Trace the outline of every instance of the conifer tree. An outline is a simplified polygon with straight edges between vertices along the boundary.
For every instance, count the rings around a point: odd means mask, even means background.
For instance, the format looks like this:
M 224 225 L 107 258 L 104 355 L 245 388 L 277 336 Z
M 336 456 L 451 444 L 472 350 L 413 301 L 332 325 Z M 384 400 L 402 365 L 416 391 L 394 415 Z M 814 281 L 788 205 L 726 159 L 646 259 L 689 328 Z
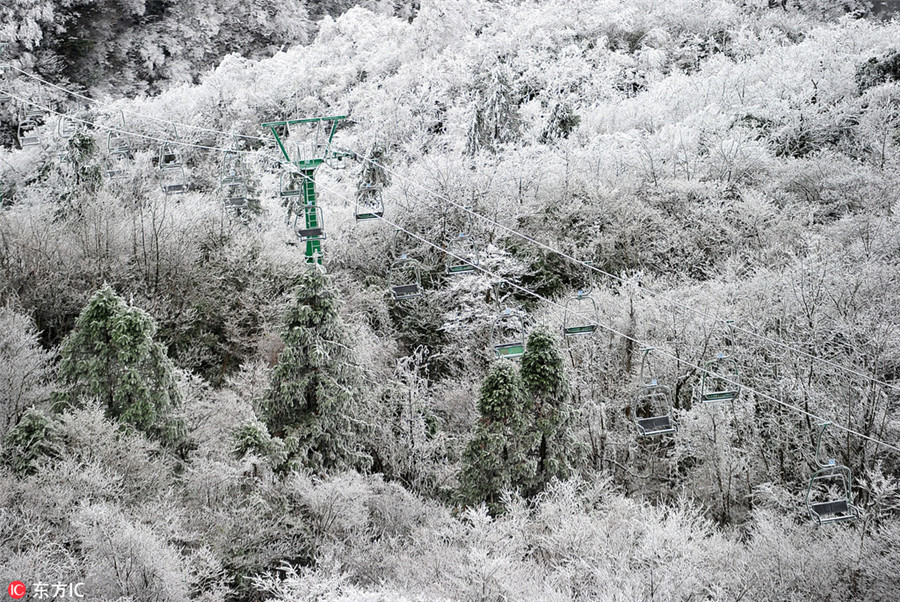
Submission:
M 95 397 L 104 404 L 107 416 L 140 430 L 168 444 L 178 443 L 182 437 L 182 425 L 171 417 L 171 410 L 180 403 L 173 367 L 162 345 L 152 340 L 157 326 L 147 313 L 126 303 L 110 286 L 106 284 L 91 297 L 77 320 L 74 329 L 62 343 L 60 375 L 67 388 L 59 397 L 77 404 L 84 397 Z
M 534 494 L 543 489 L 548 482 L 554 478 L 564 479 L 569 476 L 578 456 L 578 447 L 569 430 L 573 414 L 570 399 L 570 389 L 565 375 L 563 359 L 557 348 L 552 334 L 546 328 L 537 328 L 529 336 L 520 371 L 524 387 L 532 402 L 533 414 L 532 424 L 537 444 L 533 451 L 536 462 L 535 478 L 529 493 Z
M 486 502 L 493 515 L 502 512 L 501 496 L 504 491 L 522 490 L 534 479 L 535 463 L 531 451 L 534 446 L 534 438 L 530 423 L 531 408 L 516 367 L 506 359 L 494 365 L 482 385 L 478 406 L 481 417 L 477 424 L 475 434 L 464 452 L 462 472 L 460 476 L 460 498 L 464 503 L 473 504 Z
M 302 276 L 293 300 L 284 317 L 284 326 L 281 334 L 285 347 L 279 356 L 265 402 L 265 420 L 271 432 L 288 438 L 294 458 L 316 471 L 360 465 L 365 458 L 357 451 L 358 438 L 351 422 L 351 406 L 359 380 L 354 364 L 344 325 L 338 313 L 338 302 L 326 275 L 320 269 L 311 269 Z

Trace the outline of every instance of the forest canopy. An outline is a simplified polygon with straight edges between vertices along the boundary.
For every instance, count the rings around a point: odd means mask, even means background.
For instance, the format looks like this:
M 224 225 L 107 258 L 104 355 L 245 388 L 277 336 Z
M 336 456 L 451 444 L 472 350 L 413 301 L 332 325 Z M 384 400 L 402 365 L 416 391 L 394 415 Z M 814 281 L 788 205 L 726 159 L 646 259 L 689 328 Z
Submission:
M 739 599 L 756 600 L 896 600 L 900 497 L 900 228 L 896 192 L 900 186 L 900 28 L 887 7 L 860 0 L 771 1 L 765 0 L 477 0 L 286 2 L 14 0 L 0 7 L 0 410 L 0 581 L 82 583 L 92 599 L 130 601 Z M 329 116 L 348 118 L 263 127 L 263 123 Z

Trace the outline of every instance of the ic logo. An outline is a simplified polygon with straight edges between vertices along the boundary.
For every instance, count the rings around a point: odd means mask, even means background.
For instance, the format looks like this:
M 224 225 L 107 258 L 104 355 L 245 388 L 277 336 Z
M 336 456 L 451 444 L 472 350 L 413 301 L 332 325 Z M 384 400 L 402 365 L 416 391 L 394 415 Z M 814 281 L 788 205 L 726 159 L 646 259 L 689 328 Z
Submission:
M 26 589 L 25 584 L 19 581 L 15 581 L 10 583 L 8 587 L 8 593 L 11 598 L 16 599 L 20 599 L 24 597 L 26 593 Z

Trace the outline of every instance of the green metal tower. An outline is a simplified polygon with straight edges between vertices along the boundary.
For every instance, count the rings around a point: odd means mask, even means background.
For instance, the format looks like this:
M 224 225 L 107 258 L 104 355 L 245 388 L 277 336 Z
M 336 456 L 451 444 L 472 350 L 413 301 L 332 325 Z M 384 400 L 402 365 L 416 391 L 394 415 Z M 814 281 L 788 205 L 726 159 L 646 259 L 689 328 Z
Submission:
M 317 207 L 315 180 L 316 169 L 323 163 L 340 162 L 351 154 L 332 149 L 331 145 L 334 134 L 340 121 L 344 120 L 348 116 L 342 115 L 262 123 L 262 127 L 269 129 L 274 136 L 276 144 L 291 167 L 287 185 L 282 184 L 281 196 L 286 197 L 297 197 L 303 202 L 296 205 L 292 204 L 290 210 L 303 225 L 294 228 L 298 235 L 306 244 L 306 263 L 322 263 L 321 241 L 325 238 L 321 208 Z M 296 145 L 296 151 L 292 157 L 283 138 L 289 138 L 290 126 L 304 126 L 315 130 L 313 139 Z

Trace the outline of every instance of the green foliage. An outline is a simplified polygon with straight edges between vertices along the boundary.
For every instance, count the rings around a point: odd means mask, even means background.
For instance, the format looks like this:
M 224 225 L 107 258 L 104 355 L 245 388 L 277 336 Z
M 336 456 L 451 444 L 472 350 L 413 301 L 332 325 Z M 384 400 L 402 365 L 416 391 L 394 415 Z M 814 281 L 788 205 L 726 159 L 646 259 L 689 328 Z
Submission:
M 485 503 L 494 515 L 503 511 L 502 497 L 505 492 L 525 489 L 535 476 L 536 463 L 532 456 L 535 440 L 531 424 L 531 413 L 533 409 L 515 365 L 506 359 L 493 365 L 481 388 L 478 404 L 480 416 L 473 438 L 469 441 L 463 456 L 463 467 L 460 476 L 459 499 L 466 504 Z
M 4 440 L 3 458 L 6 464 L 14 471 L 21 474 L 33 474 L 36 470 L 40 460 L 46 458 L 58 458 L 60 453 L 61 429 L 53 417 L 40 410 L 29 408 L 24 414 L 18 424 L 8 432 Z
M 580 446 L 571 433 L 573 418 L 570 387 L 566 379 L 563 360 L 552 334 L 545 328 L 537 328 L 530 333 L 522 360 L 521 375 L 527 393 L 531 395 L 534 412 L 533 428 L 539 441 L 534 452 L 536 459 L 536 471 L 534 483 L 530 493 L 534 494 L 543 489 L 553 478 L 564 479 L 572 474 L 572 469 L 580 460 Z
M 302 463 L 317 471 L 357 465 L 364 461 L 358 451 L 359 445 L 358 433 L 351 422 L 352 404 L 358 382 L 352 351 L 338 309 L 338 301 L 327 276 L 318 269 L 309 269 L 301 276 L 293 299 L 283 318 L 282 337 L 285 347 L 279 356 L 265 401 L 265 420 L 270 430 L 277 434 L 283 433 L 296 441 L 296 449 L 293 453 Z
M 234 444 L 233 448 L 235 457 L 239 459 L 249 454 L 265 457 L 273 452 L 278 447 L 264 425 L 258 423 L 253 421 L 246 421 L 233 431 Z
M 549 143 L 562 138 L 563 139 L 568 138 L 579 124 L 581 120 L 580 116 L 576 114 L 568 104 L 564 103 L 555 104 L 544 129 L 541 133 L 539 139 L 540 143 Z
M 60 375 L 67 388 L 61 397 L 77 405 L 85 398 L 96 398 L 104 404 L 107 416 L 173 445 L 181 440 L 181 424 L 170 415 L 180 400 L 175 383 L 174 369 L 160 344 L 152 340 L 156 330 L 155 322 L 143 310 L 129 305 L 105 284 L 89 301 L 76 322 L 75 328 L 63 342 L 61 349 Z

